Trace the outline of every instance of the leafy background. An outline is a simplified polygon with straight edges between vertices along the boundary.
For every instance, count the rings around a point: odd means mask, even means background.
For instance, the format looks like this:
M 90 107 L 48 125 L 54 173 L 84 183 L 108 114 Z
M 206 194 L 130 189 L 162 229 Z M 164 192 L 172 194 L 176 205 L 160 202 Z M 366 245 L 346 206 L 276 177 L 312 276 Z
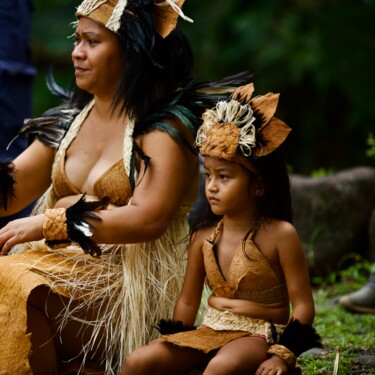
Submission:
M 373 159 L 366 156 L 367 141 L 371 133 L 375 133 L 375 73 L 375 0 L 241 0 L 229 1 L 207 0 L 186 0 L 183 11 L 194 20 L 193 24 L 182 21 L 180 25 L 190 39 L 196 57 L 195 70 L 201 80 L 218 78 L 247 69 L 253 70 L 256 93 L 281 92 L 278 115 L 294 129 L 288 142 L 288 161 L 294 173 L 310 174 L 317 169 L 336 170 L 359 165 L 373 165 Z M 35 84 L 34 111 L 36 115 L 55 104 L 55 99 L 49 94 L 44 82 L 46 72 L 53 63 L 57 83 L 68 88 L 73 74 L 70 59 L 72 40 L 67 37 L 74 31 L 69 24 L 75 20 L 74 9 L 81 2 L 76 0 L 34 0 L 35 8 L 33 19 L 33 53 L 38 72 Z

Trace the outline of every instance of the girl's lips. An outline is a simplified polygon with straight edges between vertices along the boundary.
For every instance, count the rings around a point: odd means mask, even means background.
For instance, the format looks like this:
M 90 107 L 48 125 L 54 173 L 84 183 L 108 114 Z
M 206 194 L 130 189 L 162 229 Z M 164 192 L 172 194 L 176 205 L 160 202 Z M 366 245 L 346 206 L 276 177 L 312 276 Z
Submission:
M 218 199 L 214 197 L 210 196 L 208 199 L 208 200 L 210 204 L 215 204 L 219 202 L 219 199 Z

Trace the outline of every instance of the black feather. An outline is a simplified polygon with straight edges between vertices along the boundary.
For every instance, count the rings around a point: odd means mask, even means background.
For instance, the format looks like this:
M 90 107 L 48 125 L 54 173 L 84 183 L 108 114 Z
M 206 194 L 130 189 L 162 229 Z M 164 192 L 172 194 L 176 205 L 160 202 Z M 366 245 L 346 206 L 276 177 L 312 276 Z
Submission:
M 58 85 L 54 79 L 53 72 L 53 65 L 51 65 L 46 77 L 46 84 L 50 92 L 54 95 L 61 99 L 65 102 L 67 102 L 71 99 L 72 95 L 72 92 Z
M 280 337 L 278 344 L 282 345 L 286 347 L 290 350 L 298 357 L 302 353 L 314 347 L 322 348 L 321 338 L 312 325 L 308 324 L 302 324 L 299 320 L 295 319 L 291 319 Z
M 14 189 L 16 181 L 14 175 L 15 167 L 12 161 L 8 161 L 6 162 L 0 162 L 0 200 L 1 208 L 7 211 L 8 206 L 8 202 L 10 198 L 15 198 L 15 189 Z
M 82 229 L 83 226 L 92 233 L 93 231 L 93 226 L 85 219 L 89 218 L 100 221 L 100 217 L 94 214 L 92 211 L 106 208 L 109 202 L 109 198 L 105 197 L 97 201 L 85 201 L 85 194 L 80 199 L 80 200 L 66 210 L 68 236 L 70 240 L 77 242 L 85 252 L 95 257 L 99 257 L 101 254 L 101 248 L 90 238 L 91 236 L 86 235 Z
M 173 334 L 175 333 L 189 331 L 194 330 L 197 328 L 194 326 L 184 325 L 182 321 L 176 321 L 169 319 L 161 319 L 158 323 L 153 326 L 153 328 L 157 329 L 160 333 L 161 334 Z

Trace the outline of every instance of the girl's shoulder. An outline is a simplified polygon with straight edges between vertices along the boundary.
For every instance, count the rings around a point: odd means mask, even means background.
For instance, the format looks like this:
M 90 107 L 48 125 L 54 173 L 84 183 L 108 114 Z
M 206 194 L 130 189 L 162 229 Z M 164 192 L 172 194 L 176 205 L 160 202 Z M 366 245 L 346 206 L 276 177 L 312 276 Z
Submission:
M 296 229 L 293 224 L 283 220 L 275 219 L 270 219 L 263 223 L 263 224 L 256 234 L 256 236 L 261 242 L 265 241 L 267 244 L 273 248 L 279 248 L 281 244 L 287 245 L 292 242 L 299 241 L 299 237 Z
M 204 227 L 199 229 L 193 233 L 192 233 L 191 237 L 191 241 L 192 245 L 201 247 L 206 240 L 209 240 L 215 229 L 215 226 L 210 226 L 208 227 Z

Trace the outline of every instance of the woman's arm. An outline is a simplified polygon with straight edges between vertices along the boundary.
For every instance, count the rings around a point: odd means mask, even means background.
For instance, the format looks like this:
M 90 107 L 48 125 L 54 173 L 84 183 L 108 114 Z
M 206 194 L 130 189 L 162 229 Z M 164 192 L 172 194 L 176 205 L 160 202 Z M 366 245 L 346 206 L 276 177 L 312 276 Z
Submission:
M 194 325 L 197 313 L 200 305 L 203 287 L 205 276 L 205 272 L 203 260 L 202 247 L 204 241 L 209 235 L 208 230 L 200 230 L 192 235 L 188 256 L 188 262 L 184 281 L 182 289 L 174 309 L 173 320 L 178 321 L 182 321 L 185 325 L 190 326 Z
M 46 146 L 36 139 L 32 144 L 13 161 L 15 169 L 14 176 L 15 180 L 14 193 L 14 197 L 10 197 L 8 201 L 7 210 L 0 208 L 0 217 L 11 215 L 18 212 L 30 204 L 43 194 L 50 184 L 51 180 L 51 173 L 53 161 L 55 153 L 55 149 Z
M 144 153 L 151 158 L 149 166 L 145 174 L 143 162 L 140 170 L 136 188 L 130 204 L 126 206 L 111 210 L 103 210 L 97 214 L 103 220 L 99 222 L 95 221 L 90 222 L 96 227 L 93 239 L 98 243 L 132 243 L 148 241 L 159 237 L 165 232 L 187 193 L 194 186 L 192 182 L 198 173 L 198 159 L 194 154 L 164 132 L 154 131 L 143 137 L 141 146 Z M 198 188 L 198 180 L 195 187 Z

